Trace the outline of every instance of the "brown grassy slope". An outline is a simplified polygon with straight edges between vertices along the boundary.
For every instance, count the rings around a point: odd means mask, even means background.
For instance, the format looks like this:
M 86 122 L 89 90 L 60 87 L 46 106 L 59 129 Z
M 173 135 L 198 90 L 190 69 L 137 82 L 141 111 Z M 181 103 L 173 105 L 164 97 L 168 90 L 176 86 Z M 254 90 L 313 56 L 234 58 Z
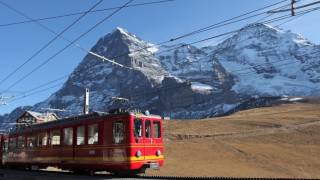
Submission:
M 242 111 L 228 117 L 214 118 L 203 120 L 179 121 L 177 120 L 165 121 L 165 139 L 166 147 L 164 167 L 158 171 L 148 171 L 147 174 L 174 175 L 199 176 L 221 176 L 264 177 L 293 177 L 320 178 L 320 105 L 317 103 L 301 103 Z

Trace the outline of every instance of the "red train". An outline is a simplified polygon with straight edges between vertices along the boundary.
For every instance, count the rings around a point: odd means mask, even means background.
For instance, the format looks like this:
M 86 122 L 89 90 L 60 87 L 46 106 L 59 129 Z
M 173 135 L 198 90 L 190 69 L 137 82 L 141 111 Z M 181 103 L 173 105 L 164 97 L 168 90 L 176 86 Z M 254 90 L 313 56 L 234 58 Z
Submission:
M 164 154 L 162 123 L 161 117 L 153 115 L 146 115 L 141 113 L 127 112 L 118 113 L 104 115 L 96 113 L 37 124 L 14 130 L 6 135 L 1 135 L 1 143 L 0 158 L 3 166 L 10 167 L 20 167 L 34 169 L 43 168 L 51 166 L 74 171 L 86 172 L 103 171 L 108 171 L 114 173 L 129 173 L 134 174 L 143 173 L 148 168 L 158 169 L 163 165 L 164 159 Z

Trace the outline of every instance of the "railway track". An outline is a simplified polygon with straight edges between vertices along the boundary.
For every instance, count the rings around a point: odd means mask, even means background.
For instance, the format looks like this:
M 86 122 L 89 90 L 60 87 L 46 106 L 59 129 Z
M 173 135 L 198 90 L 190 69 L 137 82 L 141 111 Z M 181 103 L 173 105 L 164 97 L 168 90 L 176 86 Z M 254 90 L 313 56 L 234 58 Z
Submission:
M 5 169 L 0 169 L 0 180 L 42 180 L 44 179 L 49 180 L 53 179 L 66 180 L 96 180 L 117 179 L 133 179 L 131 180 L 137 179 L 137 180 L 141 179 L 164 180 L 164 179 L 173 180 L 230 180 L 274 180 L 278 179 L 283 180 L 309 180 L 311 179 L 295 178 L 271 178 L 239 177 L 196 177 L 174 176 L 150 176 L 146 175 L 134 176 L 116 176 L 109 174 L 96 174 L 92 176 L 88 175 L 84 175 L 74 174 L 70 172 L 42 171 L 44 170 L 34 171 L 21 170 Z

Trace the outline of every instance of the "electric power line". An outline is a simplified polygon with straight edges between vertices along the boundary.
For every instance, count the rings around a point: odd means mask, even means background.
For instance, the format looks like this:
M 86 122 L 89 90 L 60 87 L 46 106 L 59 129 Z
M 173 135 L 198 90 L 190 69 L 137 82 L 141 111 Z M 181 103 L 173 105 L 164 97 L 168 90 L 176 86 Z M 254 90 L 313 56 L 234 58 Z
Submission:
M 9 26 L 18 25 L 27 23 L 31 23 L 37 21 L 44 21 L 49 20 L 62 18 L 75 16 L 77 15 L 81 15 L 85 13 L 87 13 L 87 11 L 80 11 L 82 12 L 77 12 L 66 14 L 54 16 L 49 17 L 37 18 L 32 19 L 34 20 L 29 20 L 14 22 L 4 24 L 0 24 L 0 27 L 4 27 Z M 133 7 L 143 6 L 145 5 L 158 4 L 163 3 L 177 1 L 175 0 L 162 0 L 160 1 L 146 2 L 142 3 L 138 3 L 126 6 L 126 8 Z M 93 10 L 88 13 L 94 13 L 107 11 L 114 10 L 120 8 L 119 5 L 118 7 L 114 7 L 101 9 Z
M 191 80 L 187 80 L 180 84 L 176 85 L 167 86 L 148 92 L 140 92 L 128 94 L 125 94 L 124 97 L 128 97 L 127 98 L 132 100 L 139 97 L 148 95 L 156 93 L 163 92 L 165 93 L 165 91 L 177 89 L 184 87 L 189 87 L 192 85 L 191 84 L 187 82 Z M 9 103 L 22 99 L 26 98 L 33 95 L 43 92 L 62 85 L 64 83 L 60 83 L 53 86 L 43 89 L 24 95 L 17 97 L 12 100 L 7 103 Z M 285 59 L 283 60 L 265 63 L 258 64 L 254 66 L 252 66 L 248 68 L 239 69 L 231 71 L 228 71 L 229 74 L 245 70 L 250 70 L 255 67 L 258 67 L 264 64 L 272 63 L 278 63 L 284 61 L 293 60 L 291 59 Z M 252 72 L 241 74 L 236 74 L 237 76 L 240 75 L 241 77 L 244 76 L 249 75 L 254 73 L 253 70 Z M 289 65 L 293 63 L 294 62 L 289 62 L 289 63 L 278 65 L 276 66 L 279 67 Z M 320 53 L 320 51 L 315 51 L 315 52 L 308 54 L 305 55 L 311 55 L 316 53 Z M 210 80 L 215 78 L 213 78 L 211 76 Z M 218 80 L 220 79 L 215 79 Z
M 19 66 L 0 81 L 0 85 L 3 83 L 12 76 L 18 71 L 25 65 L 33 59 L 38 55 L 44 50 L 48 47 L 60 36 L 67 31 L 78 22 L 87 15 L 87 14 L 101 3 L 104 1 L 102 0 L 100 0 L 92 6 L 89 10 L 84 13 L 69 25 L 65 28 L 52 39 L 48 42 L 32 55 L 25 61 Z M 0 5 L 1 4 L 11 10 L 24 17 L 29 18 L 27 15 L 17 10 L 6 3 L 0 1 Z
M 222 21 L 206 27 L 205 28 L 201 28 L 197 30 L 191 32 L 165 41 L 157 43 L 153 45 L 140 48 L 130 53 L 142 52 L 140 51 L 142 51 L 155 46 L 160 46 L 177 40 L 180 39 L 193 35 L 207 31 L 217 28 L 218 28 L 231 24 L 235 23 L 252 18 L 256 17 L 263 14 L 266 14 L 267 11 L 260 13 L 247 17 L 240 19 L 237 18 L 242 17 L 253 13 L 256 12 L 272 7 L 282 3 L 286 1 L 287 0 L 284 0 L 279 2 L 266 6 L 253 11 L 248 12 L 238 16 Z M 128 55 L 128 53 L 124 53 L 119 55 L 108 58 L 110 59 L 116 59 Z M 286 6 L 289 5 L 288 3 Z M 280 7 L 285 7 L 283 6 L 282 6 Z M 234 20 L 237 19 L 239 20 Z
M 270 14 L 265 17 L 263 17 L 257 20 L 255 23 L 257 23 L 266 19 L 274 15 L 275 14 Z M 290 6 L 290 4 L 287 4 L 278 8 L 275 8 L 274 11 L 277 10 L 281 9 L 287 6 Z M 300 0 L 295 1 L 298 2 L 302 0 Z
M 293 18 L 283 22 L 275 26 L 276 27 L 278 27 L 290 22 L 297 19 L 306 14 L 308 14 L 314 11 L 309 10 L 311 11 L 308 11 L 302 14 L 298 15 L 297 15 Z M 316 10 L 320 9 L 320 7 L 318 7 L 316 8 L 313 9 Z
M 39 93 L 47 91 L 60 86 L 64 84 L 65 83 L 61 83 L 54 85 L 37 91 L 34 91 L 34 92 L 19 96 L 10 101 L 7 102 L 9 103 L 25 98 L 30 96 L 39 94 Z
M 165 50 L 166 51 L 159 52 L 162 53 L 168 51 L 175 50 L 173 49 L 178 49 L 185 46 L 190 45 L 201 42 L 218 37 L 226 35 L 230 34 L 229 33 L 225 33 L 223 34 L 219 34 L 221 35 L 214 36 L 197 41 L 187 44 L 173 48 Z M 239 69 L 229 72 L 229 73 L 240 72 L 246 70 L 251 70 L 253 68 L 260 66 L 264 64 L 268 64 L 266 63 L 262 63 L 251 67 Z M 276 63 L 284 61 L 290 60 L 292 59 L 286 59 L 282 60 L 271 62 L 272 63 Z M 277 17 L 275 18 L 273 18 L 274 21 L 279 21 L 279 18 Z M 291 16 L 289 16 L 285 15 L 285 18 L 291 18 Z M 318 9 L 316 8 L 314 8 L 310 10 L 312 10 L 313 11 Z M 308 13 L 311 11 L 307 11 L 304 13 Z M 51 84 L 49 83 L 53 81 L 51 81 L 48 83 L 46 84 Z M 229 32 L 232 33 L 236 31 L 231 31 L 233 32 Z M 242 41 L 248 40 L 249 39 L 246 39 Z M 301 15 L 304 15 L 302 12 Z M 269 21 L 272 21 L 272 19 L 271 20 L 267 20 Z M 38 88 L 34 88 L 32 89 L 36 89 Z M 43 85 L 40 86 L 43 87 Z M 244 75 L 246 74 L 241 74 Z M 55 82 L 54 80 L 53 82 Z
M 68 48 L 79 40 L 90 32 L 96 28 L 104 22 L 109 19 L 133 1 L 135 0 L 129 0 L 129 1 L 119 8 L 108 15 L 86 31 L 76 38 L 71 42 L 63 48 L 51 56 L 42 63 L 33 69 L 27 74 L 23 77 L 19 79 L 9 86 L 5 91 L 5 92 L 9 90 L 16 85 L 21 82 L 32 74 L 39 69 L 48 63 L 57 56 L 63 52 Z
M 215 24 L 207 27 L 206 28 L 209 28 L 210 26 L 210 29 L 206 29 L 206 31 L 211 29 L 220 27 L 237 22 L 250 18 L 260 15 L 265 13 L 266 12 L 261 13 L 245 18 L 235 21 L 230 22 L 229 21 L 233 20 L 258 11 L 263 10 L 276 5 L 280 4 L 285 1 L 282 1 L 275 3 L 259 9 L 249 12 L 246 13 L 232 18 Z M 75 42 L 71 44 L 73 44 L 84 51 L 85 51 L 95 56 L 96 56 L 104 61 L 108 61 L 119 66 L 127 68 L 127 67 L 118 63 L 113 60 L 109 60 L 111 59 L 115 59 L 128 54 L 127 53 L 114 57 L 108 59 L 93 52 L 87 50 L 83 48 L 78 44 L 75 43 Z M 168 42 L 172 42 L 173 40 L 174 39 L 175 40 L 192 35 L 197 33 L 201 33 L 199 31 L 203 32 L 205 28 L 203 28 L 202 29 L 195 31 L 192 32 L 187 35 L 186 34 L 176 38 L 171 39 L 169 40 L 171 41 L 166 41 L 166 44 Z M 49 28 L 39 23 L 38 24 L 47 30 L 55 34 L 57 34 Z M 28 18 L 30 21 L 34 21 L 35 20 L 31 18 L 20 12 L 17 13 L 24 15 L 23 16 Z M 17 83 L 25 79 L 25 77 L 24 77 L 17 81 L 16 80 Z M 142 48 L 138 50 L 136 51 L 140 51 L 145 49 L 147 48 Z M 62 38 L 65 40 L 69 42 L 71 42 L 70 41 L 63 37 Z M 161 42 L 163 43 L 159 43 L 156 45 L 164 44 L 165 42 Z M 229 23 L 225 24 L 222 24 L 225 22 L 229 22 Z M 56 35 L 60 37 L 61 37 L 61 35 L 61 34 Z M 15 83 L 14 83 L 12 87 L 15 85 Z M 9 90 L 11 87 L 11 86 L 8 88 Z M 220 26 L 215 26 L 218 25 Z
M 64 75 L 58 78 L 45 83 L 30 89 L 25 91 L 21 92 L 21 94 L 27 94 L 41 88 L 54 83 L 62 80 L 69 76 L 70 75 Z
M 212 36 L 211 38 L 207 38 L 199 41 L 193 42 L 195 43 L 204 41 L 210 39 L 212 39 Z M 279 20 L 279 18 L 274 18 L 275 20 Z M 287 16 L 286 18 L 288 18 Z M 308 11 L 308 13 L 309 13 L 309 12 Z M 270 20 L 269 19 L 269 21 L 270 21 Z M 220 36 L 219 35 L 219 37 L 220 37 Z M 184 44 L 184 46 L 185 46 L 185 45 Z
M 187 33 L 183 35 L 170 39 L 170 41 L 174 41 L 185 37 L 199 33 L 212 29 L 212 28 L 222 24 L 239 18 L 256 12 L 272 7 L 280 4 L 284 2 L 286 2 L 286 0 L 283 0 L 278 2 L 261 8 L 251 11 L 245 13 L 238 16 L 236 16 L 226 20 L 213 24 L 199 29 L 189 33 Z
M 110 60 L 101 55 L 100 55 L 89 50 L 81 46 L 79 43 L 73 42 L 70 40 L 66 38 L 60 34 L 56 32 L 47 26 L 37 21 L 33 21 L 35 20 L 31 18 L 26 15 L 22 17 L 24 17 L 34 22 L 42 28 L 48 31 L 58 37 L 59 37 L 68 43 L 72 43 L 76 48 L 78 48 L 83 51 L 97 57 L 103 61 L 107 61 L 115 65 L 125 68 L 132 69 L 132 68 L 125 66 L 112 60 Z M 22 13 L 20 10 L 20 15 L 25 13 Z M 17 9 L 16 11 L 18 11 Z
M 292 11 L 292 9 L 296 10 L 299 9 L 315 5 L 320 3 L 320 1 L 315 1 L 317 2 L 314 2 L 302 5 L 301 6 L 288 9 L 273 11 L 274 10 L 267 12 L 270 13 L 277 13 L 289 11 Z

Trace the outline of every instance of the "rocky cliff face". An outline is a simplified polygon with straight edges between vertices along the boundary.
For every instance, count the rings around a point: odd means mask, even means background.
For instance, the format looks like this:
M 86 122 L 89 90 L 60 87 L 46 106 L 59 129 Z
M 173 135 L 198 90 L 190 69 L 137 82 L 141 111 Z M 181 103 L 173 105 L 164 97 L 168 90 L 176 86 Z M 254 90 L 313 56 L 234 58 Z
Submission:
M 167 73 L 162 67 L 158 59 L 152 56 L 152 50 L 146 49 L 142 49 L 150 45 L 121 28 L 117 28 L 116 30 L 100 39 L 91 50 L 91 51 L 110 59 L 114 60 L 128 68 L 124 68 L 114 65 L 107 61 L 103 61 L 95 56 L 88 54 L 78 66 L 71 74 L 66 82 L 60 90 L 52 95 L 46 100 L 34 106 L 34 110 L 41 111 L 41 108 L 47 106 L 66 109 L 66 114 L 77 114 L 81 113 L 83 105 L 83 96 L 85 87 L 90 89 L 91 109 L 98 111 L 106 111 L 112 103 L 112 97 L 124 97 L 132 99 L 131 103 L 138 104 L 143 107 L 147 107 L 150 103 L 149 98 L 154 98 L 155 94 L 151 93 L 143 98 L 140 98 L 138 102 L 134 96 L 147 92 L 152 92 L 161 85 L 162 80 Z
M 245 27 L 226 40 L 214 47 L 198 48 L 194 46 L 180 44 L 156 48 L 125 30 L 118 28 L 100 39 L 91 50 L 96 53 L 126 66 L 125 68 L 113 65 L 109 62 L 101 60 L 90 54 L 86 55 L 79 65 L 71 74 L 61 89 L 53 94 L 46 100 L 33 106 L 32 110 L 41 112 L 43 108 L 48 107 L 66 109 L 62 116 L 81 113 L 83 105 L 84 88 L 89 88 L 91 92 L 90 99 L 92 111 L 106 111 L 114 106 L 112 102 L 112 96 L 128 98 L 130 107 L 145 110 L 149 110 L 154 113 L 175 118 L 200 118 L 224 114 L 240 105 L 245 98 L 253 96 L 280 96 L 284 95 L 295 96 L 319 95 L 320 80 L 320 47 L 309 42 L 299 35 L 286 31 L 281 30 L 262 24 L 253 24 Z

